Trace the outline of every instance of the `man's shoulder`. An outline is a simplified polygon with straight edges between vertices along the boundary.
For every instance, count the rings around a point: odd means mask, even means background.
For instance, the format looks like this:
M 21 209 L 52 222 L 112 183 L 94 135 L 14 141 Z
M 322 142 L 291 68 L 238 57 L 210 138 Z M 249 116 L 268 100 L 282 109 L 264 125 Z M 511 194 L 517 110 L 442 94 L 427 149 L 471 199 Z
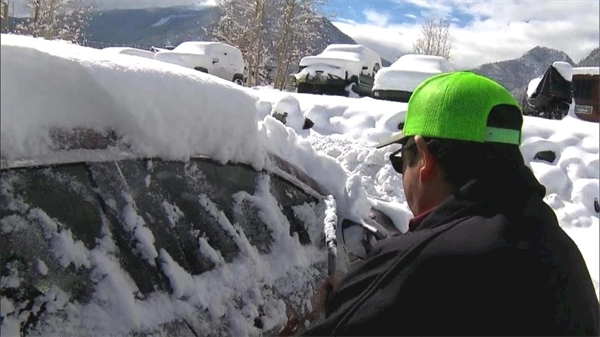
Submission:
M 431 257 L 437 255 L 444 256 L 476 254 L 482 254 L 491 250 L 515 248 L 525 239 L 518 229 L 522 224 L 503 214 L 493 215 L 473 215 L 438 225 L 432 228 L 428 228 L 395 236 L 379 242 L 374 247 L 370 257 L 376 260 L 387 260 L 404 254 L 421 245 L 420 255 L 425 254 Z

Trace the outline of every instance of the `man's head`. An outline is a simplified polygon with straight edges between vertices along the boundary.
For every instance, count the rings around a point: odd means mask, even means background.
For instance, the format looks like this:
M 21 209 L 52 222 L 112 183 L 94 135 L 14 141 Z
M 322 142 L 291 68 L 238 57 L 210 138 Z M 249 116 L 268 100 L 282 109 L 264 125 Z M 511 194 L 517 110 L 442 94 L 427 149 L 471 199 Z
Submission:
M 407 200 L 412 211 L 416 215 L 438 205 L 462 186 L 472 179 L 489 177 L 494 172 L 501 174 L 501 170 L 513 168 L 523 164 L 523 160 L 519 150 L 523 117 L 517 102 L 507 90 L 497 83 L 485 77 L 469 72 L 453 72 L 437 75 L 423 82 L 414 92 L 409 102 L 403 131 L 378 145 L 382 147 L 395 143 L 402 144 L 402 149 L 393 153 L 390 157 L 395 170 L 403 174 L 403 184 Z

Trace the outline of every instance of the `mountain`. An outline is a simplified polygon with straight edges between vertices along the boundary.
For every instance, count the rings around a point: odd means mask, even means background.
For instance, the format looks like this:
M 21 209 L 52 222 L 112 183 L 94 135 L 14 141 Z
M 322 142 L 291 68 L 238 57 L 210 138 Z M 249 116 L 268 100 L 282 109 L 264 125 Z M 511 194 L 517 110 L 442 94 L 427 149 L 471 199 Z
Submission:
M 564 52 L 549 48 L 538 46 L 523 54 L 520 58 L 482 65 L 472 70 L 474 72 L 496 80 L 507 88 L 519 102 L 522 100 L 526 87 L 533 78 L 543 75 L 546 69 L 555 61 L 563 61 L 575 66 L 571 58 Z
M 151 46 L 162 47 L 169 45 L 176 45 L 187 40 L 210 40 L 210 32 L 219 20 L 220 16 L 219 9 L 215 7 L 193 10 L 186 7 L 169 7 L 167 8 L 143 9 L 113 10 L 93 12 L 89 25 L 83 30 L 86 38 L 85 44 L 92 47 L 101 48 L 112 46 L 129 46 L 148 50 Z
M 579 62 L 577 65 L 579 67 L 596 67 L 600 66 L 600 47 L 593 50 L 592 50 L 590 54 Z
M 151 46 L 162 47 L 169 45 L 175 46 L 182 42 L 191 40 L 204 41 L 212 39 L 211 33 L 218 23 L 221 15 L 218 7 L 201 8 L 203 9 L 184 7 L 170 7 L 164 8 L 121 10 L 112 10 L 92 13 L 91 22 L 84 31 L 86 38 L 85 44 L 92 47 L 101 48 L 112 46 L 130 46 L 148 50 Z M 306 42 L 320 52 L 329 44 L 338 43 L 357 44 L 354 40 L 339 30 L 326 17 L 321 17 L 315 24 L 320 33 L 318 38 Z

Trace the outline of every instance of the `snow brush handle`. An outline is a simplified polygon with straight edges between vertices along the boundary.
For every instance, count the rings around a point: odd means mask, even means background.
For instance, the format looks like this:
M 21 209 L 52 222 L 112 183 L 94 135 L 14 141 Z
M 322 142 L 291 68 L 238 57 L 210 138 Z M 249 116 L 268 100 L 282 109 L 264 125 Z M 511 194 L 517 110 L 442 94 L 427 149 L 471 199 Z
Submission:
M 328 254 L 328 276 L 332 276 L 336 273 L 337 251 L 337 243 L 336 238 L 338 217 L 337 216 L 337 209 L 336 202 L 332 195 L 328 195 L 324 200 L 326 205 L 324 223 L 324 227 L 325 241 L 327 246 Z

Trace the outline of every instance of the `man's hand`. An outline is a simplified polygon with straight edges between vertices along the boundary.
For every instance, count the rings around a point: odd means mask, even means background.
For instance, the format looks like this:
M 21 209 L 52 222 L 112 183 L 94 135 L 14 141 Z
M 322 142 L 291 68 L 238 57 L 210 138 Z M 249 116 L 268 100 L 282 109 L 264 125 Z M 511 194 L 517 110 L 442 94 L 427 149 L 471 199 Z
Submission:
M 278 336 L 292 336 L 298 333 L 303 328 L 306 321 L 312 322 L 325 315 L 327 302 L 331 294 L 337 286 L 339 282 L 339 278 L 336 276 L 328 276 L 322 284 L 318 287 L 313 295 L 312 304 L 313 310 L 307 314 L 299 315 L 292 309 L 288 307 L 288 320 L 285 326 L 279 331 Z

